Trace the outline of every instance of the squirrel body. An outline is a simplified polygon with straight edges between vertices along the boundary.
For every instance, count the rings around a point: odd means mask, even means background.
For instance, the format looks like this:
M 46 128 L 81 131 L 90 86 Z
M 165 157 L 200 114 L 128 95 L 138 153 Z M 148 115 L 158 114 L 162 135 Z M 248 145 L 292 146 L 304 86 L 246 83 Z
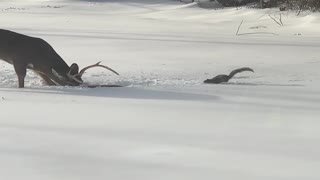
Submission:
M 247 67 L 243 67 L 243 68 L 236 69 L 234 70 L 228 75 L 223 74 L 219 75 L 216 76 L 211 79 L 207 79 L 203 82 L 206 83 L 217 84 L 225 82 L 227 82 L 232 78 L 233 78 L 235 74 L 245 71 L 249 71 L 254 72 L 253 69 Z

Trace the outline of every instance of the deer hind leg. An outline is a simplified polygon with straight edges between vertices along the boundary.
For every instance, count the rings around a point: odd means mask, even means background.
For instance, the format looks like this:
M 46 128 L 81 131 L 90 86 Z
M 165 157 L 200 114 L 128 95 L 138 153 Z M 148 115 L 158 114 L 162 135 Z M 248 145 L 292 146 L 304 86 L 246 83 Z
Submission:
M 24 88 L 24 82 L 26 74 L 26 67 L 28 66 L 22 63 L 14 63 L 13 65 L 18 78 L 18 83 L 19 88 Z
M 56 86 L 56 83 L 53 81 L 48 77 L 44 74 L 38 73 L 38 74 L 44 81 L 46 85 L 52 86 Z

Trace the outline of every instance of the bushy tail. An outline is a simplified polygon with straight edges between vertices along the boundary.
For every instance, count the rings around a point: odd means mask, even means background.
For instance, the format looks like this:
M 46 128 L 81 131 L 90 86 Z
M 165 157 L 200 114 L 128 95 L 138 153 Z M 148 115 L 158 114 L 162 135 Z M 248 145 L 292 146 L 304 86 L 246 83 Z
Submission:
M 246 67 L 244 67 L 242 68 L 236 69 L 232 71 L 229 75 L 229 79 L 231 79 L 235 74 L 245 71 L 249 71 L 254 72 L 254 70 L 250 68 Z

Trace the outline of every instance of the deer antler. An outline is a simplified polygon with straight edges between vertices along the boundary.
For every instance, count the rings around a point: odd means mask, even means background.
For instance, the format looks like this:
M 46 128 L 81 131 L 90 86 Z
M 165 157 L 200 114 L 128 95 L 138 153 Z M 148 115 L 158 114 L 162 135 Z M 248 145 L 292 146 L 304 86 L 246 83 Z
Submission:
M 94 67 L 101 67 L 109 70 L 118 75 L 119 75 L 116 71 L 112 69 L 107 66 L 103 65 L 100 65 L 101 61 L 95 64 L 91 65 L 90 65 L 82 69 L 76 76 L 78 76 L 82 77 L 82 76 L 86 70 L 87 70 Z

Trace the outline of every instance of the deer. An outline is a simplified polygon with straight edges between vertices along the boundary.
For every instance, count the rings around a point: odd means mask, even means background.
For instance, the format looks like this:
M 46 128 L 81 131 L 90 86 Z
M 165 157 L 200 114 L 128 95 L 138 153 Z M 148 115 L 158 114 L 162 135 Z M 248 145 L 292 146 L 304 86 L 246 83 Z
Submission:
M 40 76 L 48 86 L 54 86 L 58 85 L 63 86 L 79 86 L 83 84 L 82 76 L 86 70 L 95 67 L 101 67 L 111 71 L 112 72 L 119 75 L 116 71 L 107 66 L 99 64 L 102 62 L 87 66 L 79 71 L 79 67 L 77 63 L 73 63 L 69 66 L 53 48 L 49 43 L 42 39 L 37 37 L 33 37 L 8 30 L 0 29 L 0 59 L 12 65 L 13 65 L 15 71 L 18 78 L 18 88 L 24 88 L 24 83 L 26 74 L 28 69 L 32 70 Z

